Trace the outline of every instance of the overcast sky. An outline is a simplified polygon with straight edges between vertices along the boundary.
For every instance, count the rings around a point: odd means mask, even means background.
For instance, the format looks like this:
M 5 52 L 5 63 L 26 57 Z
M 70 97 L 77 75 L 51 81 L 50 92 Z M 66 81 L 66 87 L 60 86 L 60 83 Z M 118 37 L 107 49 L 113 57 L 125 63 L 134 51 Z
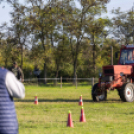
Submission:
M 131 9 L 132 7 L 133 5 L 134 7 L 134 0 L 111 0 L 109 4 L 107 6 L 108 14 L 106 15 L 110 16 L 111 15 L 110 12 L 112 9 L 116 9 L 116 8 L 120 7 L 122 11 L 127 11 Z M 11 11 L 11 7 L 9 5 L 1 4 L 0 7 L 0 24 L 6 21 L 7 22 L 9 22 L 10 18 L 9 12 Z M 21 0 L 19 1 L 23 1 L 25 0 Z

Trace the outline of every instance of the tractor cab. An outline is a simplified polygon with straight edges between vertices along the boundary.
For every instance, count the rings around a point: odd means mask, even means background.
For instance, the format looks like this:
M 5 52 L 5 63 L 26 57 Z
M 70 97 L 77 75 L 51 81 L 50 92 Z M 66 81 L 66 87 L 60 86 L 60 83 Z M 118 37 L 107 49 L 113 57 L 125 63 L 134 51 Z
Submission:
M 126 45 L 128 46 L 123 46 L 121 47 L 120 56 L 118 64 L 121 65 L 133 64 L 134 66 L 134 45 Z

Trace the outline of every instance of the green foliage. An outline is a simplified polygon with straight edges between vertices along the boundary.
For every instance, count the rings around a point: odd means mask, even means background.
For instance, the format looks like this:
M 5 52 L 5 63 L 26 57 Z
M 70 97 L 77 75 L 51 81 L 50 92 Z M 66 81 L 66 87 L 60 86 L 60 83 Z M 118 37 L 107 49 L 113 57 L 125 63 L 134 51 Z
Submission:
M 107 18 L 103 18 L 100 16 L 102 13 L 106 13 L 106 5 L 110 0 L 87 0 L 77 1 L 81 8 L 77 7 L 74 0 L 55 1 L 48 1 L 44 4 L 43 0 L 27 0 L 28 4 L 25 6 L 17 2 L 10 3 L 13 8 L 11 15 L 12 28 L 5 24 L 0 27 L 0 56 L 1 66 L 10 67 L 15 59 L 23 69 L 26 77 L 24 78 L 29 78 L 29 72 L 34 70 L 35 65 L 38 65 L 38 67 L 41 71 L 41 77 L 75 77 L 76 73 L 78 77 L 87 77 L 98 76 L 98 71 L 105 65 L 110 65 L 111 59 L 110 54 L 111 50 L 111 46 L 113 46 L 113 56 L 114 64 L 117 64 L 118 60 L 114 55 L 115 51 L 119 51 L 121 42 L 117 42 L 116 38 L 110 39 L 111 35 L 111 30 L 113 35 L 119 30 L 118 27 L 122 28 L 122 32 L 121 41 L 128 43 L 134 42 L 133 26 L 133 10 L 129 11 L 129 13 L 121 13 L 119 9 L 113 12 L 118 16 L 111 20 Z M 129 34 L 123 34 L 123 28 L 127 28 L 126 30 Z M 123 15 L 126 17 L 123 20 Z
M 113 10 L 113 14 L 114 14 L 117 16 L 113 17 L 112 21 L 113 23 L 114 33 L 113 33 L 116 38 L 117 35 L 117 38 L 121 39 L 119 41 L 120 44 L 129 44 L 134 43 L 134 22 L 133 24 L 134 18 L 134 12 L 133 7 L 127 12 L 121 12 L 120 9 L 121 8 Z M 118 36 L 119 34 L 121 36 Z

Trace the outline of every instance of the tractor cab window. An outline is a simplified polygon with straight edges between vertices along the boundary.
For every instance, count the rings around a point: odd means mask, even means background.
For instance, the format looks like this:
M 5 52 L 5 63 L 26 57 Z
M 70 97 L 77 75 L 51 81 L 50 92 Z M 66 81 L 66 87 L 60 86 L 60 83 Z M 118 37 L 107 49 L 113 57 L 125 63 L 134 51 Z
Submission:
M 120 62 L 120 64 L 129 64 L 134 63 L 134 49 L 125 49 L 121 51 Z

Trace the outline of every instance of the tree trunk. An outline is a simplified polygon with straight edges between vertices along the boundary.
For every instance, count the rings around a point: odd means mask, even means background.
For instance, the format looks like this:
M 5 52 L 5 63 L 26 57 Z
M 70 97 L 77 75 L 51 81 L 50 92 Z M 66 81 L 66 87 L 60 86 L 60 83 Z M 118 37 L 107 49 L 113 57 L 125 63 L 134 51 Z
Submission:
M 77 62 L 75 58 L 74 65 L 74 85 L 76 81 L 76 68 Z
M 96 71 L 96 67 L 95 54 L 95 44 L 93 44 L 93 64 L 94 76 L 95 78 Z
M 56 68 L 57 66 L 56 71 L 56 79 L 58 77 L 59 69 L 58 59 L 56 59 Z
M 56 73 L 56 77 L 55 84 L 57 87 L 57 81 L 59 70 L 59 65 L 56 59 L 56 67 L 57 65 Z
M 47 67 L 45 62 L 44 64 L 44 84 L 47 84 L 47 79 L 46 81 L 47 73 Z
M 23 71 L 23 45 L 21 43 L 21 68 Z
M 92 39 L 93 49 L 93 70 L 94 72 L 93 77 L 95 77 L 96 71 L 96 67 L 95 54 L 95 49 L 96 51 L 95 46 L 94 35 L 92 35 Z

